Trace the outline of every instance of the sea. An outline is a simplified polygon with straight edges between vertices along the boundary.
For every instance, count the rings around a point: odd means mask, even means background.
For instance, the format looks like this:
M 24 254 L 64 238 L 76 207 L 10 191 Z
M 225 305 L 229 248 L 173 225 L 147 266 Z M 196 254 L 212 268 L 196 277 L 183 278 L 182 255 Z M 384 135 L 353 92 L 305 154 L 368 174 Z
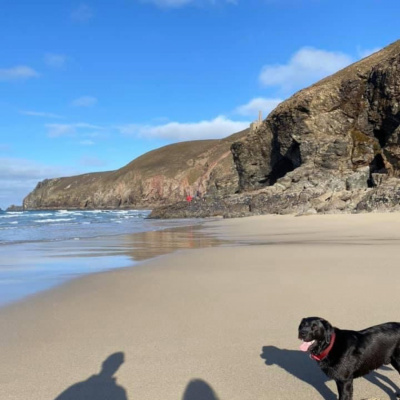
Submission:
M 131 266 L 143 259 L 165 253 L 173 241 L 170 232 L 177 227 L 192 227 L 201 223 L 200 219 L 168 220 L 159 220 L 149 219 L 150 210 L 93 210 L 89 211 L 67 210 L 55 211 L 24 211 L 18 212 L 0 211 L 0 307 L 23 299 L 82 275 Z M 182 247 L 186 247 L 189 239 L 184 238 Z M 144 251 L 145 246 L 152 248 L 152 252 Z

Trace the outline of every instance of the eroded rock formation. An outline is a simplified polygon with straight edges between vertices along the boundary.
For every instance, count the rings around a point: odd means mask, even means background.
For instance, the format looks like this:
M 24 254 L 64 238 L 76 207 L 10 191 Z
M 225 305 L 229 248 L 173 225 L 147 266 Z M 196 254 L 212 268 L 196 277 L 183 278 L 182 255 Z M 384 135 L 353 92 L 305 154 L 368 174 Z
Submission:
M 223 201 L 226 215 L 242 215 L 266 213 L 291 213 L 346 212 L 400 210 L 400 40 L 377 53 L 350 66 L 306 89 L 300 91 L 278 106 L 267 118 L 260 127 L 232 145 L 232 152 L 239 178 L 240 194 L 227 197 Z

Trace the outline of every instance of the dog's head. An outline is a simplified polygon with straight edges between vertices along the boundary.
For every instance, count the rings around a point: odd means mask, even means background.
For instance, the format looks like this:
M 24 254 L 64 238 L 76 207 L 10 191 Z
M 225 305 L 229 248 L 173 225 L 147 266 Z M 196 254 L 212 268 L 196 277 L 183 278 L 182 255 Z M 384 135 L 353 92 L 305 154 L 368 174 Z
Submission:
M 310 317 L 306 318 L 303 318 L 299 326 L 298 331 L 298 338 L 303 341 L 302 345 L 299 347 L 303 351 L 309 351 L 312 353 L 317 353 L 325 346 L 330 343 L 332 332 L 333 334 L 334 329 L 330 323 L 324 319 L 319 317 Z

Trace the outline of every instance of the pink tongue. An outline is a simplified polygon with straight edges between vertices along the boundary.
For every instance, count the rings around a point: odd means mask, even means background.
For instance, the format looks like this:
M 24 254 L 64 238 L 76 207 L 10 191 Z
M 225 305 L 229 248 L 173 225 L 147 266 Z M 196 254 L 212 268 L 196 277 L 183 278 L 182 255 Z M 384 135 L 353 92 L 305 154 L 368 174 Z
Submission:
M 309 347 L 312 345 L 313 341 L 307 342 L 303 341 L 301 345 L 300 346 L 300 350 L 304 352 L 308 351 Z

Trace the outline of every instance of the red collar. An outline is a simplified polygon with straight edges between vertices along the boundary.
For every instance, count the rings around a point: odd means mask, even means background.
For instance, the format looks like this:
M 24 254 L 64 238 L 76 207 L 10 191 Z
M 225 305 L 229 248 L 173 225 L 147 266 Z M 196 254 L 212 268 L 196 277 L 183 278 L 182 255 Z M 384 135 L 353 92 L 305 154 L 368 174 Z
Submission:
M 328 346 L 324 351 L 317 355 L 311 354 L 310 354 L 313 359 L 317 361 L 320 361 L 326 358 L 331 350 L 333 346 L 335 341 L 336 335 L 335 333 L 332 333 L 331 338 L 331 340 Z

